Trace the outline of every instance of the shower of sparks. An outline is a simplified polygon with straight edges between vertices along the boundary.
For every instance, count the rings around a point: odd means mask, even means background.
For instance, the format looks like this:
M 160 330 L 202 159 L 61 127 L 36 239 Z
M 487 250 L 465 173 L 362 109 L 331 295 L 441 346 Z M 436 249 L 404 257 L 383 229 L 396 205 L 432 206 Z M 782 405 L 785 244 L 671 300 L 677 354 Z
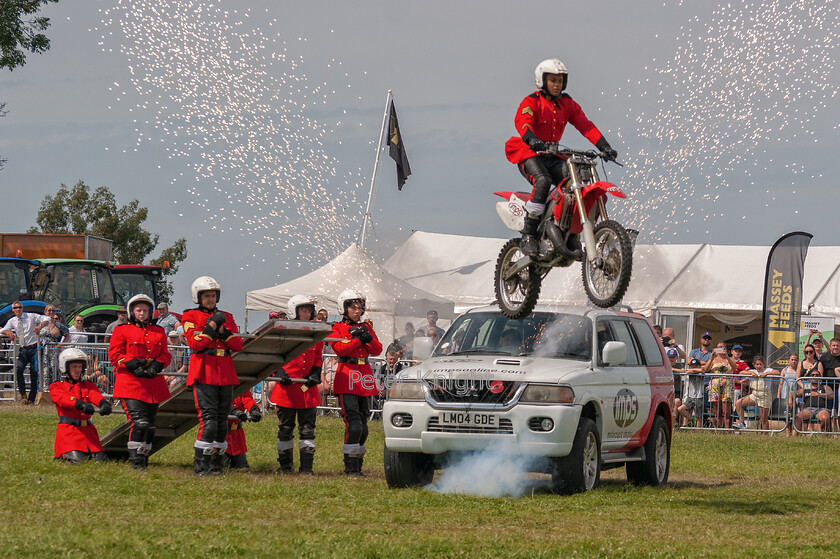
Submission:
M 326 142 L 342 124 L 340 120 L 328 125 L 311 117 L 316 110 L 342 112 L 326 106 L 338 88 L 350 88 L 347 75 L 340 71 L 341 62 L 334 59 L 327 69 L 339 72 L 338 84 L 316 83 L 306 75 L 303 57 L 292 55 L 286 41 L 272 27 L 278 22 L 267 13 L 258 17 L 247 9 L 232 9 L 237 4 L 211 3 L 198 0 L 118 0 L 113 8 L 101 11 L 101 48 L 109 52 L 112 41 L 126 58 L 131 77 L 130 86 L 112 85 L 118 101 L 130 103 L 132 98 L 140 99 L 130 110 L 137 115 L 135 152 L 145 143 L 160 142 L 170 159 L 181 159 L 187 170 L 170 182 L 205 214 L 206 229 L 246 237 L 253 254 L 242 253 L 244 267 L 281 256 L 286 269 L 311 267 L 339 254 L 355 236 L 361 216 L 355 194 L 364 182 L 361 169 L 338 173 L 339 162 L 327 153 Z M 307 39 L 295 37 L 287 42 L 305 43 Z
M 724 213 L 725 197 L 736 192 L 755 195 L 753 206 L 777 207 L 776 197 L 793 198 L 809 183 L 822 178 L 794 160 L 778 162 L 769 152 L 785 146 L 815 144 L 820 141 L 813 131 L 823 109 L 836 101 L 837 89 L 834 62 L 840 55 L 836 31 L 840 26 L 840 4 L 831 0 L 801 0 L 796 2 L 773 1 L 721 4 L 706 18 L 693 17 L 681 30 L 678 49 L 670 60 L 646 69 L 647 78 L 632 81 L 609 102 L 627 100 L 637 106 L 640 98 L 656 99 L 652 113 L 627 114 L 637 127 L 631 133 L 618 133 L 639 156 L 628 164 L 623 181 L 642 203 L 626 211 L 626 223 L 644 230 L 649 241 L 666 240 L 698 226 L 708 233 L 713 219 L 743 219 L 747 216 Z M 768 188 L 762 182 L 773 175 L 790 189 Z M 829 125 L 835 131 L 837 122 Z

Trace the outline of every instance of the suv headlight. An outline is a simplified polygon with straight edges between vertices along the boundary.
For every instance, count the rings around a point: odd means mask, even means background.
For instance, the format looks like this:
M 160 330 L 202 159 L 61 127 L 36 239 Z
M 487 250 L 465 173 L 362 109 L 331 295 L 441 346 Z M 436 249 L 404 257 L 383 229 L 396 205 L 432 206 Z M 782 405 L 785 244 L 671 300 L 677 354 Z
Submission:
M 415 381 L 395 381 L 390 387 L 388 391 L 388 399 L 409 400 L 423 400 L 424 396 L 423 383 Z
M 525 403 L 574 403 L 574 393 L 572 388 L 568 386 L 546 385 L 541 385 L 533 384 L 526 387 L 519 401 Z

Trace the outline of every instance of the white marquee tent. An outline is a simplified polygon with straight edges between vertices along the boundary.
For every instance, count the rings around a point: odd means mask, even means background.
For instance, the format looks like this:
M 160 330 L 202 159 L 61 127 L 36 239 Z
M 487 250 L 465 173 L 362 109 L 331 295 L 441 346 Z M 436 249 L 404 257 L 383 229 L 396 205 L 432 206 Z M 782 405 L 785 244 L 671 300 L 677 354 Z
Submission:
M 371 259 L 364 250 L 352 243 L 344 252 L 322 267 L 304 276 L 276 286 L 246 292 L 246 318 L 249 311 L 285 310 L 288 299 L 295 294 L 316 295 L 319 308 L 324 307 L 333 315 L 337 314 L 336 301 L 340 292 L 350 287 L 361 291 L 367 297 L 367 312 L 365 316 L 374 320 L 376 331 L 385 345 L 396 335 L 402 335 L 400 320 L 423 320 L 415 323 L 418 327 L 425 323 L 426 312 L 431 309 L 437 310 L 441 319 L 454 318 L 454 307 L 452 302 L 444 298 L 434 295 L 397 278 Z
M 622 302 L 650 317 L 657 311 L 680 310 L 713 314 L 721 323 L 744 324 L 759 318 L 762 308 L 764 275 L 770 246 L 689 245 L 672 244 L 668 245 L 635 245 L 632 282 Z M 493 276 L 496 259 L 505 239 L 461 236 L 416 231 L 384 264 L 385 269 L 414 286 L 453 301 L 457 312 L 494 302 Z M 840 246 L 811 246 L 807 255 L 803 288 L 803 313 L 840 318 Z M 544 280 L 540 298 L 541 304 L 586 305 L 588 301 L 582 287 L 580 264 L 575 264 L 568 268 L 552 270 Z

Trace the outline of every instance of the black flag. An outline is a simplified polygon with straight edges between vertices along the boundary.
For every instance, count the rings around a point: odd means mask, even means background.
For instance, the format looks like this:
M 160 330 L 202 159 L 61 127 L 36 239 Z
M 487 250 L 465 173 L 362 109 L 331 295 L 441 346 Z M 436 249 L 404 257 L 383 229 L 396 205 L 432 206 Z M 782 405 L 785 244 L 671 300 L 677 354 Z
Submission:
M 812 234 L 803 232 L 794 232 L 783 236 L 771 248 L 767 263 L 763 309 L 763 348 L 766 367 L 781 371 L 787 364 L 788 355 L 799 353 L 798 338 L 801 311 L 804 264 Z
M 410 167 L 402 140 L 395 108 L 393 101 L 390 102 L 389 116 L 388 141 L 390 157 L 396 162 L 397 174 L 398 190 L 401 190 L 407 178 L 411 173 Z

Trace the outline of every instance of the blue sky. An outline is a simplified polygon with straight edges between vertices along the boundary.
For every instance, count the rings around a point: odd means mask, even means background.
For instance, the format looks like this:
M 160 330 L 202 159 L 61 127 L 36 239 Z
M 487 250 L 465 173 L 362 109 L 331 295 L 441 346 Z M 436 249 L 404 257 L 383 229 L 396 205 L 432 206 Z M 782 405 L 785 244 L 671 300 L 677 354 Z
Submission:
M 29 56 L 27 66 L 0 75 L 0 98 L 11 112 L 0 123 L 0 153 L 9 160 L 0 177 L 7 208 L 3 231 L 20 232 L 33 224 L 41 200 L 64 183 L 109 187 L 122 205 L 135 198 L 151 210 L 147 228 L 161 234 L 161 248 L 186 236 L 190 254 L 176 280 L 175 308 L 189 307 L 189 284 L 197 275 L 214 275 L 224 286 L 223 304 L 241 320 L 245 291 L 293 279 L 324 263 L 357 237 L 367 197 L 387 90 L 393 90 L 413 175 L 398 193 L 393 162 L 384 156 L 374 200 L 375 237 L 367 243 L 375 257 L 384 259 L 414 230 L 496 237 L 511 236 L 495 215 L 493 191 L 526 186 L 514 167 L 504 159 L 503 143 L 513 132 L 513 116 L 520 99 L 533 90 L 533 68 L 543 58 L 560 57 L 570 69 L 569 91 L 619 152 L 625 167 L 608 169 L 610 178 L 630 193 L 630 200 L 611 206 L 614 217 L 641 230 L 640 243 L 771 244 L 786 231 L 805 230 L 814 234 L 813 244 L 836 244 L 832 192 L 838 165 L 837 30 L 840 6 L 824 2 L 720 4 L 705 1 L 556 3 L 448 2 L 279 2 L 101 1 L 64 0 L 44 12 L 52 18 L 50 52 Z M 570 128 L 564 137 L 568 146 L 583 147 L 587 142 Z

